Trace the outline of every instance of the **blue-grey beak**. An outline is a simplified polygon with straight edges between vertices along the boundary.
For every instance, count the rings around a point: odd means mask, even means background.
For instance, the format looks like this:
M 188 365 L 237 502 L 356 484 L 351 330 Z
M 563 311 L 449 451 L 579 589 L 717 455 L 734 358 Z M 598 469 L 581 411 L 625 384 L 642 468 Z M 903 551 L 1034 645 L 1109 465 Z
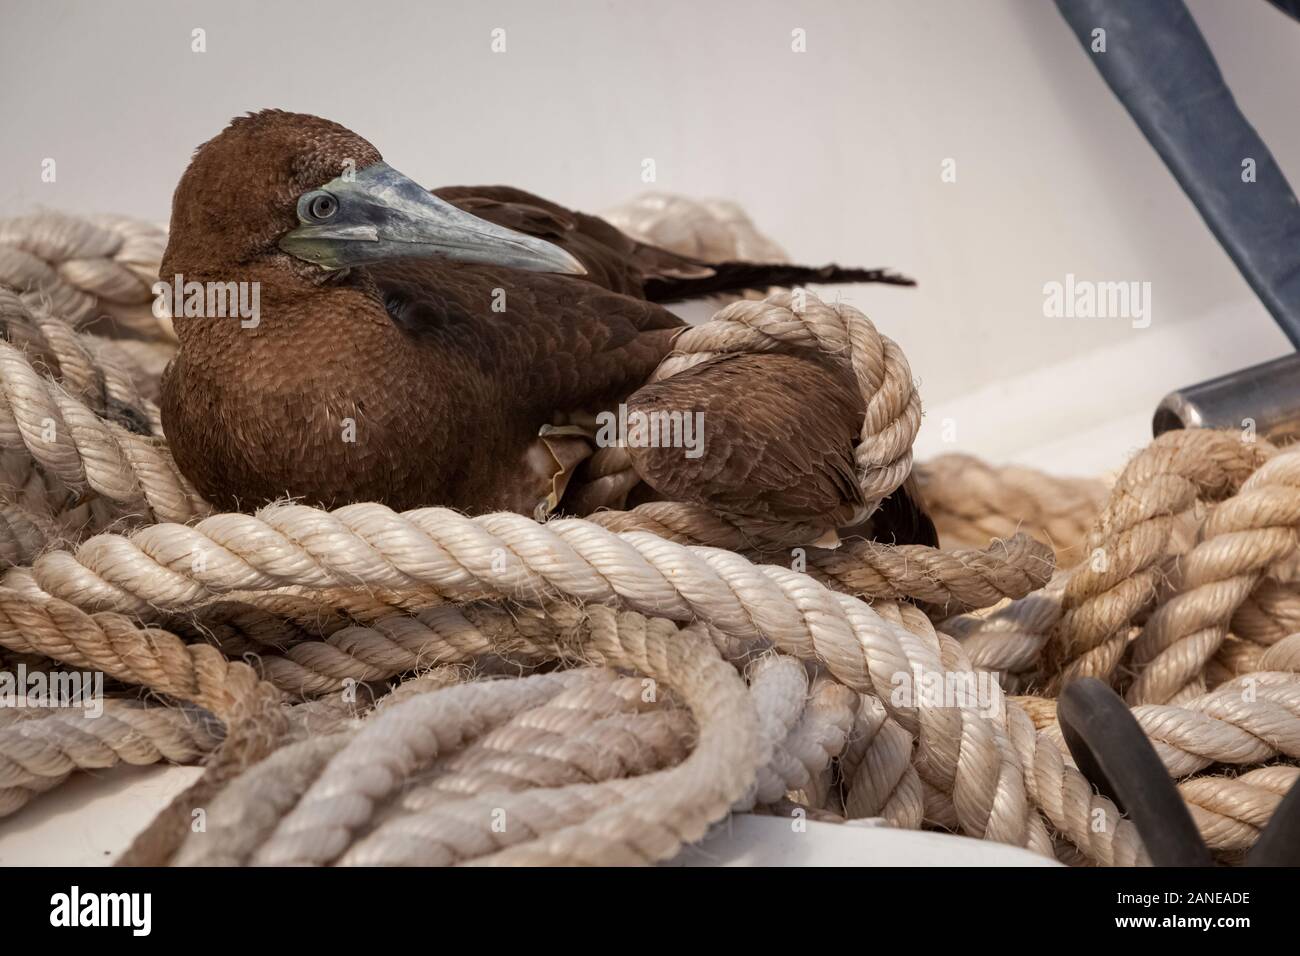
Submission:
M 297 209 L 300 225 L 280 239 L 279 247 L 289 254 L 327 269 L 340 269 L 394 258 L 438 256 L 460 262 L 505 266 L 531 271 L 583 275 L 586 270 L 573 256 L 551 243 L 502 227 L 465 212 L 439 198 L 383 162 L 335 179 L 300 196 Z

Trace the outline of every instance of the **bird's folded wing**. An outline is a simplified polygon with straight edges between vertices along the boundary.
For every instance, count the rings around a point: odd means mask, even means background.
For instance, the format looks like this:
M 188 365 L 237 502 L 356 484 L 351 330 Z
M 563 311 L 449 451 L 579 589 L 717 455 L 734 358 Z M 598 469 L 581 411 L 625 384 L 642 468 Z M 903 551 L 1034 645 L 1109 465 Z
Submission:
M 515 187 L 494 185 L 444 187 L 434 190 L 436 195 L 468 212 L 499 225 L 552 242 L 578 258 L 588 271 L 587 280 L 612 291 L 644 299 L 646 283 L 701 279 L 714 275 L 715 270 L 709 264 L 633 239 L 600 217 L 572 210 Z
M 862 505 L 862 493 L 855 477 L 853 449 L 864 416 L 861 399 L 849 373 L 813 356 L 740 354 L 718 357 L 637 391 L 628 401 L 628 414 L 644 413 L 652 423 L 676 422 L 674 415 L 694 415 L 694 427 L 703 432 L 697 447 L 631 447 L 631 454 L 637 471 L 659 493 L 670 499 L 701 503 L 728 514 L 773 521 L 812 521 Z

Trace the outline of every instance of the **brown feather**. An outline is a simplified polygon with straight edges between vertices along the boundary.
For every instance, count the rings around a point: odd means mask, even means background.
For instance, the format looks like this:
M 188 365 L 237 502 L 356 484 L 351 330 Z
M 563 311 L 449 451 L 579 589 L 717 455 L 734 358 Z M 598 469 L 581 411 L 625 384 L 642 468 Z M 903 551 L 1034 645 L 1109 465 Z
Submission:
M 460 186 L 435 189 L 435 194 L 469 212 L 503 226 L 551 241 L 579 259 L 588 271 L 587 279 L 609 289 L 660 303 L 665 303 L 800 284 L 875 283 L 914 286 L 914 280 L 885 269 L 844 268 L 833 264 L 815 267 L 783 263 L 728 261 L 712 263 L 679 254 L 634 240 L 601 218 L 568 209 L 511 186 Z
M 664 497 L 707 504 L 727 514 L 762 520 L 809 521 L 863 501 L 854 473 L 853 446 L 863 418 L 863 404 L 850 374 L 812 357 L 778 354 L 741 354 L 715 358 L 639 390 L 628 400 L 628 411 L 655 414 L 702 412 L 704 453 L 697 458 L 688 457 L 684 448 L 629 448 L 636 471 Z

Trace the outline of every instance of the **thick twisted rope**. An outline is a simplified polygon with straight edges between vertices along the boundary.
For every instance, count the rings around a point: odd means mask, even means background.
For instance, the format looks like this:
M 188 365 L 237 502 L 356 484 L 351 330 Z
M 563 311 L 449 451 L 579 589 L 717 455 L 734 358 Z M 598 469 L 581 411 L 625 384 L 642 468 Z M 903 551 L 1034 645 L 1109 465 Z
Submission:
M 640 240 L 678 253 L 711 262 L 738 260 L 761 262 L 787 262 L 787 255 L 781 247 L 760 232 L 737 203 L 721 200 L 698 200 L 682 196 L 658 193 L 647 193 L 617 207 L 605 211 L 601 215 L 619 229 Z
M 1288 636 L 1270 647 L 1260 655 L 1258 662 L 1258 669 L 1272 671 L 1288 671 L 1300 673 L 1300 632 Z
M 1065 757 L 1050 699 L 1003 703 L 991 716 L 972 707 L 896 702 L 889 693 L 899 674 L 1009 671 L 1017 683 L 1083 672 L 1113 676 L 1145 611 L 1214 587 L 1209 625 L 1225 633 L 1187 657 L 1180 629 L 1158 623 L 1133 657 L 1138 687 L 1167 670 L 1183 682 L 1164 703 L 1134 710 L 1173 775 L 1185 778 L 1210 766 L 1298 756 L 1296 675 L 1256 672 L 1268 660 L 1291 672 L 1297 587 L 1283 543 L 1293 491 L 1260 468 L 1273 451 L 1226 436 L 1186 433 L 1161 439 L 1129 465 L 1088 538 L 1082 565 L 1044 589 L 1051 555 L 1023 538 L 956 555 L 849 542 L 837 551 L 808 550 L 808 576 L 776 565 L 757 567 L 719 546 L 775 562 L 727 518 L 687 506 L 653 505 L 596 519 L 539 525 L 502 515 L 470 520 L 434 509 L 399 516 L 367 505 L 330 514 L 290 508 L 100 537 L 9 572 L 0 591 L 0 644 L 34 661 L 65 659 L 209 708 L 228 723 L 227 741 L 199 785 L 180 797 L 134 846 L 126 862 L 164 862 L 188 835 L 179 859 L 245 863 L 291 819 L 312 823 L 279 842 L 288 860 L 401 863 L 426 836 L 438 862 L 645 862 L 666 857 L 732 807 L 794 799 L 835 809 L 830 766 L 837 760 L 846 811 L 912 826 L 927 823 L 1093 862 L 1125 865 L 1145 861 L 1137 836 Z M 0 353 L 0 386 L 13 421 L 2 462 L 14 475 L 0 529 L 16 564 L 77 531 L 40 523 L 67 513 L 68 496 L 90 491 L 147 521 L 203 514 L 201 501 L 166 489 L 166 462 L 116 451 L 117 469 L 101 433 L 52 451 L 33 447 L 32 416 L 51 408 L 90 430 L 121 406 L 147 410 L 151 381 L 113 350 L 18 302 L 6 334 L 20 362 Z M 463 724 L 465 747 L 428 741 L 414 709 L 401 722 L 421 754 L 405 808 L 377 768 L 399 766 L 356 749 L 368 723 L 407 707 L 438 715 L 448 680 L 559 660 L 568 665 L 602 661 L 662 675 L 682 662 L 646 650 L 689 644 L 746 711 L 710 709 L 701 684 L 676 697 L 687 707 L 609 711 L 609 694 L 573 688 L 504 718 Z M 908 473 L 915 395 L 902 355 L 864 320 L 816 301 L 797 312 L 793 298 L 737 304 L 728 320 L 701 327 L 661 375 L 720 351 L 816 349 L 854 369 L 868 409 L 857 465 L 869 501 Z M 1238 854 L 1258 832 L 1283 773 L 1239 783 L 1192 776 L 1180 784 L 1217 850 Z M 683 759 L 683 721 L 742 732 L 760 756 L 728 778 L 729 800 L 704 785 L 697 749 Z M 1023 526 L 1064 550 L 1096 488 L 1041 480 Z M 364 723 L 334 695 L 286 712 L 280 698 L 372 689 L 403 672 L 447 664 L 402 685 Z M 249 838 L 225 828 L 232 851 L 197 850 L 188 812 L 228 798 Z M 637 608 L 662 620 L 596 625 L 563 603 L 575 600 Z M 1189 512 L 1218 504 L 1186 561 L 1215 571 L 1190 576 L 1175 564 Z M 928 491 L 941 502 L 973 500 L 979 479 L 969 468 L 939 480 Z M 974 526 L 1018 513 L 986 487 L 980 515 L 951 506 Z M 1264 531 L 1279 540 L 1233 565 L 1230 543 Z M 371 807 L 321 797 L 322 780 L 372 793 Z M 736 734 L 718 733 L 705 757 L 734 767 Z M 502 837 L 482 822 L 495 809 L 526 826 Z M 32 794 L 62 778 L 33 773 L 5 793 Z M 924 601 L 931 613 L 968 612 L 935 629 L 924 613 L 898 598 Z M 485 702 L 504 692 L 491 681 L 467 685 Z M 540 610 L 438 602 L 522 601 Z M 734 669 L 757 654 L 746 691 Z M 673 622 L 705 621 L 684 640 Z M 37 291 L 24 302 L 48 307 L 52 296 Z M 1034 475 L 1016 494 L 1032 499 Z M 850 594 L 876 599 L 875 613 Z M 811 683 L 798 657 L 819 671 Z M 255 668 L 228 661 L 244 653 Z
M 1282 452 L 1255 471 L 1234 496 L 1220 504 L 1205 521 L 1202 540 L 1181 561 L 1181 582 L 1177 592 L 1154 612 L 1133 647 L 1133 661 L 1143 669 L 1129 689 L 1127 697 L 1131 703 L 1165 703 L 1204 690 L 1203 670 L 1225 641 L 1231 619 L 1268 569 L 1296 551 L 1300 512 L 1300 448 Z
M 25 352 L 7 343 L 0 342 L 0 448 L 24 450 L 47 472 L 74 492 L 99 494 L 124 508 L 139 510 L 145 517 L 185 520 L 208 509 L 179 472 L 162 440 L 136 433 L 99 417 L 95 412 L 35 369 Z
M 1085 655 L 1111 675 L 1125 651 L 1129 624 L 1155 598 L 1173 552 L 1170 537 L 1180 529 L 1175 515 L 1191 506 L 1202 492 L 1213 499 L 1235 495 L 1255 466 L 1268 460 L 1272 448 L 1250 445 L 1227 433 L 1171 432 L 1134 458 L 1113 494 L 1091 539 L 1097 545 L 1086 564 L 1058 575 L 1047 588 L 994 610 L 957 616 L 944 623 L 945 630 L 961 638 L 978 667 L 1020 674 L 1035 664 L 1044 648 L 1050 653 L 1039 663 L 1051 686 L 1058 687 L 1065 681 L 1062 670 L 1081 673 L 1088 666 L 1059 658 L 1073 634 L 1085 634 L 1093 643 Z M 1291 550 L 1285 544 L 1288 533 L 1284 527 L 1272 536 L 1273 548 L 1250 556 L 1259 569 L 1249 586 L 1237 586 L 1249 593 L 1221 609 L 1235 632 L 1247 634 L 1267 645 L 1280 639 L 1289 620 L 1288 610 L 1296 607 L 1295 621 L 1300 625 L 1300 606 L 1294 587 L 1259 577 L 1265 569 Z M 1230 501 L 1222 518 L 1210 518 L 1219 524 L 1260 509 L 1254 492 L 1243 502 Z M 1266 472 L 1257 481 L 1283 484 L 1269 499 L 1288 507 L 1285 481 L 1279 464 L 1277 472 Z M 1164 604 L 1147 627 L 1166 628 L 1178 606 L 1193 607 L 1182 597 L 1168 611 Z M 1230 528 L 1218 552 L 1237 550 Z M 1216 544 L 1199 545 L 1202 554 L 1210 555 Z M 1218 559 L 1227 574 L 1233 557 Z M 1141 667 L 1148 660 L 1140 652 L 1134 660 Z M 1230 467 L 1230 473 L 1216 463 L 1216 455 Z
M 1300 780 L 1300 767 L 1276 765 L 1256 769 L 1237 776 L 1218 775 L 1197 777 L 1180 783 L 1179 789 L 1207 846 L 1223 855 L 1242 855 L 1252 847 L 1282 799 Z
M 1300 632 L 1300 588 L 1294 583 L 1265 578 L 1238 608 L 1231 621 L 1231 630 L 1233 634 L 1243 639 L 1265 647 L 1273 645 L 1292 634 Z
M 849 748 L 841 764 L 846 780 L 845 811 L 848 818 L 882 817 L 898 828 L 919 829 L 924 819 L 924 809 L 922 784 L 913 764 L 913 737 L 889 716 L 883 704 L 876 697 L 861 694 L 857 720 L 851 733 Z
M 783 568 L 753 566 L 736 555 L 704 548 L 689 548 L 643 534 L 615 535 L 574 518 L 539 525 L 521 516 L 500 514 L 471 519 L 443 509 L 426 509 L 399 516 L 379 505 L 360 505 L 327 513 L 297 506 L 271 507 L 258 516 L 220 515 L 191 526 L 156 525 L 127 536 L 101 535 L 83 544 L 74 555 L 62 552 L 42 556 L 33 567 L 35 585 L 89 607 L 135 611 L 190 608 L 224 593 L 296 586 L 434 587 L 448 600 L 476 599 L 488 595 L 528 603 L 561 596 L 597 603 L 618 601 L 630 608 L 678 620 L 701 618 L 735 639 L 771 644 L 804 658 L 820 660 L 846 685 L 868 692 L 876 679 L 887 689 L 894 673 L 942 669 L 936 655 L 852 597 L 831 593 L 805 576 Z M 925 775 L 941 790 L 972 795 L 956 801 L 966 831 L 1018 843 L 1026 837 L 1023 801 L 993 798 L 997 789 L 1016 786 L 1017 773 L 990 770 L 1011 755 L 999 751 L 989 724 L 974 711 L 909 706 L 894 715 L 920 738 Z M 505 574 L 494 570 L 494 556 L 507 555 Z M 13 641 L 6 628 L 0 628 L 0 644 Z
M 651 772 L 682 761 L 695 730 L 688 712 L 667 705 L 652 679 L 611 675 L 609 679 L 564 690 L 540 706 L 524 711 L 433 768 L 429 782 L 422 782 L 418 773 L 397 801 L 402 812 L 420 811 L 442 800 L 494 790 L 520 790 L 532 787 L 556 787 L 579 782 L 594 782 Z
M 0 286 L 0 333 L 11 345 L 23 350 L 41 371 L 63 384 L 67 391 L 102 417 L 109 418 L 135 431 L 162 436 L 162 427 L 158 407 L 142 393 L 140 386 L 145 374 L 131 363 L 114 342 L 77 332 L 72 325 L 49 314 L 34 312 L 10 289 Z
M 6 505 L 0 507 L 0 567 L 20 566 L 27 563 L 58 539 L 59 529 L 56 522 L 39 512 L 33 512 L 18 506 Z
M 1257 672 L 1239 677 L 1180 704 L 1140 705 L 1131 710 L 1172 777 L 1180 780 L 1216 764 L 1244 766 L 1280 757 L 1300 758 L 1300 674 L 1281 672 Z M 1059 743 L 1061 736 L 1052 699 L 1017 699 L 1023 710 L 1032 715 L 1040 730 Z
M 1084 859 L 1105 865 L 1139 865 L 1147 861 L 1135 829 L 1108 800 L 1093 793 L 1092 787 L 1069 759 L 1063 743 L 1040 731 L 1022 706 L 1004 698 L 997 703 L 996 721 L 1018 755 L 1029 798 L 1043 819 L 1031 816 L 1030 847 L 1051 856 L 1051 842 L 1044 821 L 1077 849 Z M 936 632 L 928 618 L 904 604 L 886 612 L 927 643 L 939 647 L 946 674 L 972 674 L 975 669 L 963 646 L 944 633 Z M 959 820 L 958 809 L 943 791 L 922 778 L 921 791 L 925 819 L 936 826 L 953 827 Z M 867 795 L 881 788 L 868 784 Z M 897 746 L 900 741 L 891 740 L 884 746 Z M 869 813 L 869 803 L 862 808 Z
M 212 750 L 219 742 L 212 729 L 198 715 L 165 707 L 147 707 L 133 700 L 104 699 L 102 714 L 92 716 L 80 708 L 38 709 L 17 705 L 29 718 L 0 724 L 0 815 L 14 812 L 35 796 L 56 785 L 77 769 L 103 769 L 122 763 L 141 766 L 165 760 L 177 763 L 190 763 Z
M 1050 548 L 1021 533 L 1005 541 L 987 542 L 983 548 L 945 551 L 918 545 L 890 545 L 864 540 L 847 540 L 837 549 L 806 548 L 801 555 L 807 572 L 826 586 L 872 600 L 920 600 L 948 613 L 988 606 L 1004 598 L 1019 598 L 1042 586 L 1054 570 Z M 754 550 L 750 539 L 739 527 L 702 507 L 672 502 L 654 502 L 626 511 L 594 512 L 588 520 L 617 532 L 642 531 L 685 544 L 697 544 L 740 552 L 758 563 L 792 563 L 791 551 Z
M 832 761 L 843 752 L 854 724 L 858 695 L 833 679 L 819 678 L 810 685 L 804 667 L 795 659 L 779 655 L 768 655 L 759 659 L 750 671 L 750 690 L 759 713 L 760 731 L 772 750 L 769 763 L 760 769 L 756 792 L 737 807 L 747 809 L 753 804 L 773 804 L 790 793 L 814 789 Z M 820 806 L 823 800 L 810 800 L 811 805 Z
M 381 712 L 338 752 L 269 834 L 253 856 L 255 862 L 278 865 L 331 862 L 348 848 L 357 829 L 368 823 L 377 802 L 392 795 L 421 763 L 455 748 L 498 723 L 598 674 L 577 670 L 513 681 L 464 685 L 442 693 L 418 696 Z
M 962 544 L 972 547 L 984 547 L 989 541 L 1025 532 L 1054 548 L 1057 567 L 1070 567 L 1085 556 L 1083 545 L 1108 493 L 1105 483 L 1091 479 L 1063 478 L 1022 466 L 993 466 L 966 454 L 944 454 L 919 465 L 914 471 L 929 513 L 946 547 Z
M 943 631 L 961 641 L 974 666 L 980 669 L 1011 675 L 1029 674 L 1039 667 L 1042 650 L 1063 615 L 1062 594 L 1070 575 L 1068 571 L 1057 574 L 1042 588 L 1023 598 L 981 611 L 954 616 L 941 622 Z
M 699 738 L 689 757 L 675 767 L 638 778 L 612 781 L 606 786 L 580 784 L 551 793 L 589 800 L 598 792 L 618 794 L 618 802 L 525 842 L 516 842 L 474 862 L 498 865 L 554 865 L 559 863 L 610 864 L 649 863 L 673 857 L 684 843 L 698 841 L 755 783 L 758 771 L 770 758 L 771 750 L 756 731 L 755 705 L 733 668 L 718 657 L 714 644 L 697 624 L 689 627 L 672 640 L 664 640 L 654 628 L 633 628 L 630 642 L 613 614 L 602 612 L 593 617 L 591 651 L 606 665 L 629 666 L 668 685 L 694 716 Z
M 779 750 L 790 754 L 794 761 L 797 776 L 783 778 L 787 791 L 796 801 L 814 807 L 822 807 L 826 804 L 833 781 L 831 763 L 843 753 L 856 722 L 857 706 L 861 696 L 822 672 L 814 680 L 802 715 L 786 740 L 778 745 Z
M 152 224 L 122 217 L 83 218 L 47 211 L 32 215 L 0 220 L 0 285 L 15 288 L 33 303 L 80 325 L 107 312 L 128 332 L 142 338 L 175 339 L 169 322 L 152 316 L 153 286 L 158 278 L 158 267 L 166 242 L 165 230 Z
M 366 625 L 351 625 L 335 631 L 325 639 L 298 643 L 279 654 L 261 653 L 246 658 L 264 678 L 282 690 L 295 696 L 310 697 L 345 688 L 349 684 L 382 680 L 436 664 L 469 663 L 491 654 L 508 654 L 512 660 L 541 662 L 550 648 L 531 639 L 520 629 L 509 641 L 492 638 L 466 615 L 472 615 L 481 621 L 488 612 L 476 612 L 452 605 L 441 605 L 412 614 L 394 613 Z M 493 615 L 500 630 L 508 615 Z
M 588 672 L 576 683 L 492 730 L 459 753 L 433 764 L 429 781 L 401 792 L 385 813 L 375 815 L 378 827 L 348 850 L 340 862 L 430 864 L 470 859 L 493 848 L 583 817 L 595 808 L 612 806 L 628 796 L 620 787 L 594 788 L 589 784 L 677 764 L 685 755 L 687 711 L 665 706 L 668 684 L 644 678 L 616 678 L 606 672 Z M 234 783 L 213 802 L 207 835 L 191 836 L 178 858 L 183 863 L 243 862 L 265 840 L 278 821 L 320 775 L 330 757 L 340 752 L 351 738 L 337 737 L 286 747 Z M 805 728 L 824 723 L 819 716 L 797 720 L 807 683 L 800 666 L 788 658 L 766 657 L 755 670 L 750 691 L 764 727 L 763 709 L 772 702 L 771 682 L 760 675 L 795 674 L 791 725 Z M 665 644 L 678 640 L 675 628 L 665 622 L 646 622 L 628 614 L 615 619 L 597 608 L 596 640 L 611 621 L 622 632 L 644 633 Z M 489 840 L 485 821 L 501 820 L 501 836 Z M 568 633 L 568 622 L 561 620 L 556 634 Z M 419 781 L 425 773 L 417 771 L 406 776 Z M 407 681 L 389 699 L 401 697 Z M 820 746 L 826 735 L 813 733 Z M 485 793 L 483 800 L 466 799 Z
M 1092 676 L 1111 681 L 1127 644 L 1128 630 L 1136 616 L 1154 602 L 1168 549 L 1180 515 L 1201 500 L 1218 501 L 1234 493 L 1273 450 L 1263 442 L 1247 442 L 1229 433 L 1192 430 L 1165 433 L 1140 452 L 1123 471 L 1088 541 L 1089 557 L 1073 572 L 1062 594 L 1062 617 L 1045 649 L 1044 668 L 1054 689 L 1076 676 Z
M 0 450 L 0 500 L 16 514 L 22 514 L 30 521 L 50 523 L 71 540 L 80 540 L 84 532 L 103 530 L 122 516 L 114 505 L 106 499 L 94 496 L 83 497 L 69 489 L 58 479 L 45 473 L 24 449 L 20 450 Z
M 1283 755 L 1295 759 L 1300 757 L 1300 675 L 1277 672 L 1261 672 L 1245 675 L 1186 702 L 1182 707 L 1167 705 L 1141 705 L 1133 708 L 1134 716 L 1151 738 L 1157 753 L 1175 777 L 1184 777 L 1217 763 L 1247 765 Z
M 669 623 L 593 609 L 589 642 L 580 649 L 607 663 L 631 667 L 671 688 L 696 715 L 700 738 L 692 755 L 674 769 L 613 785 L 620 798 L 587 815 L 612 788 L 596 784 L 579 784 L 511 796 L 498 792 L 398 817 L 353 847 L 343 862 L 411 862 L 412 852 L 426 856 L 444 848 L 449 863 L 509 845 L 524 853 L 549 855 L 553 862 L 627 862 L 630 856 L 646 862 L 672 855 L 683 840 L 721 816 L 752 782 L 761 758 L 748 713 L 753 708 L 735 670 L 721 661 L 711 642 L 698 633 L 679 632 Z M 353 831 L 371 817 L 375 802 L 387 796 L 414 768 L 489 724 L 543 702 L 588 673 L 573 671 L 503 683 L 477 684 L 412 699 L 380 712 L 328 762 L 254 855 L 260 862 L 329 862 L 347 849 Z M 411 841 L 410 827 L 444 834 Z M 390 773 L 375 778 L 374 766 L 390 766 Z M 457 821 L 449 827 L 439 822 L 447 812 Z M 591 837 L 575 840 L 574 832 L 591 830 Z M 491 824 L 499 817 L 507 822 L 498 832 Z M 518 842 L 545 832 L 531 844 Z M 368 769 L 357 774 L 358 761 Z M 653 797 L 637 799 L 641 790 Z M 478 826 L 467 825 L 477 814 Z
M 379 506 L 352 506 L 330 514 L 295 506 L 267 508 L 260 516 L 217 516 L 192 527 L 152 526 L 127 537 L 104 535 L 87 542 L 75 554 L 46 555 L 34 567 L 35 581 L 55 595 L 73 596 L 94 606 L 184 608 L 228 592 L 296 586 L 433 586 L 451 600 L 488 593 L 519 601 L 559 596 L 555 588 L 590 601 L 618 601 L 684 621 L 698 616 L 739 638 L 769 643 L 806 658 L 820 660 L 845 684 L 886 698 L 891 674 L 921 669 L 945 670 L 932 649 L 901 634 L 855 599 L 826 591 L 806 577 L 782 568 L 751 566 L 730 554 L 679 545 L 634 533 L 619 537 L 575 519 L 540 525 L 518 516 L 496 515 L 473 519 L 435 508 L 398 516 Z M 1028 839 L 1025 798 L 1006 800 L 1016 790 L 1021 768 L 993 769 L 1013 758 L 999 747 L 995 730 L 973 710 L 921 707 L 890 709 L 921 746 L 918 770 L 938 793 L 949 794 L 962 829 L 982 835 L 993 832 L 1013 843 Z M 746 594 L 746 606 L 765 609 L 759 621 L 733 604 L 738 593 Z M 503 575 L 491 569 L 493 552 L 512 556 Z M 191 556 L 196 547 L 210 555 L 203 570 L 196 571 Z M 328 554 L 312 544 L 328 540 Z
M 97 531 L 139 508 L 139 496 L 129 492 L 119 507 L 106 498 L 93 496 L 88 503 L 77 500 L 77 491 L 89 492 L 90 484 L 80 484 L 86 470 L 49 447 L 57 438 L 59 423 L 48 408 L 11 409 L 12 427 L 4 454 L 6 473 L 0 491 L 0 561 L 7 566 L 24 565 L 42 551 L 63 542 L 78 540 L 86 531 Z M 17 366 L 15 387 L 7 395 L 18 402 L 22 383 L 30 384 L 35 373 L 58 381 L 101 422 L 106 419 L 130 432 L 162 436 L 159 411 L 140 386 L 147 376 L 128 359 L 114 353 L 117 344 L 79 333 L 60 319 L 32 312 L 12 291 L 0 286 L 0 335 L 31 362 L 31 373 Z M 150 461 L 141 470 L 127 457 L 124 467 L 150 475 Z M 99 481 L 105 470 L 102 465 L 89 471 Z M 59 466 L 46 473 L 42 466 L 54 460 Z M 39 445 L 37 432 L 29 426 L 39 418 Z M 70 441 L 74 453 L 86 447 Z M 121 489 L 129 483 L 119 480 L 113 487 Z M 108 427 L 98 430 L 116 436 Z
M 69 603 L 49 597 L 38 599 L 31 595 L 0 588 L 0 644 L 22 652 L 40 654 L 82 668 L 95 670 L 122 681 L 143 685 L 168 696 L 199 705 L 223 718 L 235 711 L 237 702 L 259 684 L 258 677 L 248 665 L 227 660 L 217 649 L 205 644 L 188 644 L 163 629 L 139 627 L 123 615 L 111 613 L 88 614 Z
M 899 827 L 919 829 L 924 819 L 924 810 L 922 782 L 913 765 L 914 737 L 896 721 L 878 698 L 869 694 L 862 694 L 848 745 L 840 761 L 840 771 L 844 781 L 844 805 L 847 818 L 880 817 Z M 880 603 L 875 606 L 880 614 L 917 636 L 936 652 L 940 649 L 932 624 L 915 607 L 905 604 Z
M 24 595 L 0 588 L 1 644 L 25 652 L 36 652 L 84 668 L 94 668 L 119 679 L 148 686 L 177 699 L 197 704 L 211 711 L 227 724 L 224 744 L 200 781 L 176 798 L 168 808 L 136 841 L 126 859 L 135 862 L 154 862 L 169 855 L 178 839 L 178 828 L 187 825 L 192 808 L 222 786 L 225 781 L 270 752 L 289 725 L 279 707 L 280 691 L 261 681 L 248 665 L 227 660 L 218 650 L 206 645 L 187 645 L 173 635 L 157 629 L 139 629 L 122 615 L 102 614 L 92 616 L 58 599 L 36 599 L 30 590 Z
M 1173 778 L 1182 779 L 1179 785 L 1203 838 L 1212 849 L 1232 854 L 1249 848 L 1286 791 L 1285 782 L 1293 781 L 1299 770 L 1281 765 L 1236 776 L 1192 776 L 1213 764 L 1247 766 L 1282 756 L 1295 760 L 1300 753 L 1300 675 L 1256 673 L 1187 701 L 1184 705 L 1142 705 L 1132 711 Z M 1035 713 L 1040 749 L 1054 771 L 1058 768 L 1055 759 L 1065 752 L 1052 700 L 1030 699 L 1021 702 L 1022 710 Z M 1083 820 L 1088 813 L 1078 810 L 1064 814 L 1063 821 Z M 1082 799 L 1082 791 L 1074 790 L 1073 799 Z M 1111 856 L 1117 864 L 1125 860 Z

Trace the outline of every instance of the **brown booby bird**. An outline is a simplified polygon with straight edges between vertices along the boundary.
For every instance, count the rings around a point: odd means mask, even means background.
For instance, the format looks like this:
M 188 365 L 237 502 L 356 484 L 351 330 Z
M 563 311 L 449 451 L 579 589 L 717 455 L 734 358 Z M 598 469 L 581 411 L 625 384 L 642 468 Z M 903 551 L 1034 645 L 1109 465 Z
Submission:
M 665 497 L 706 502 L 729 514 L 804 520 L 855 504 L 852 451 L 864 411 L 846 372 L 813 356 L 727 356 L 638 391 L 668 352 L 684 323 L 657 303 L 783 283 L 906 280 L 883 271 L 736 263 L 708 264 L 637 242 L 603 221 L 509 187 L 455 187 L 430 192 L 387 165 L 373 145 L 343 126 L 312 116 L 269 110 L 236 119 L 197 151 L 175 192 L 169 238 L 160 273 L 165 283 L 258 283 L 257 321 L 175 316 L 180 348 L 162 381 L 162 419 L 177 465 L 201 493 L 220 508 L 248 508 L 288 496 L 326 507 L 377 500 L 399 510 L 440 504 L 476 514 L 501 509 L 531 514 L 554 487 L 557 459 L 539 453 L 539 429 L 614 408 L 700 410 L 707 416 L 701 455 L 689 458 L 679 447 L 629 450 L 638 476 Z M 932 541 L 934 529 L 907 491 L 899 490 L 877 513 L 875 534 L 903 541 Z

